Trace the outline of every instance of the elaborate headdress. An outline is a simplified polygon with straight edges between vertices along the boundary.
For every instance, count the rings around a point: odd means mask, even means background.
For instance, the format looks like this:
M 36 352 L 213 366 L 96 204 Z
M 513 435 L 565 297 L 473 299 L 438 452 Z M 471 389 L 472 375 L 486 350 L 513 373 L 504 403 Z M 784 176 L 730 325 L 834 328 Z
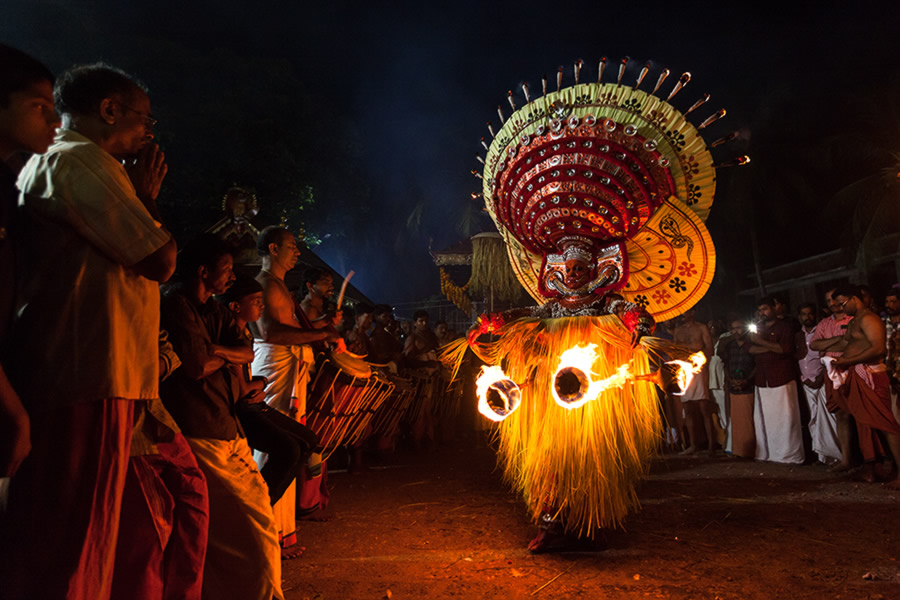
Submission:
M 514 112 L 507 120 L 498 106 L 502 127 L 498 133 L 488 124 L 493 141 L 485 146 L 483 194 L 488 211 L 506 242 L 512 267 L 523 286 L 539 302 L 582 298 L 614 290 L 645 309 L 659 321 L 683 313 L 701 298 L 711 282 L 715 267 L 715 250 L 704 224 L 714 198 L 716 166 L 700 131 L 724 115 L 724 108 L 710 115 L 696 126 L 686 119 L 710 98 L 707 93 L 682 114 L 668 102 L 690 81 L 690 73 L 683 73 L 664 101 L 656 96 L 670 72 L 663 69 L 650 93 L 639 90 L 651 66 L 644 65 L 633 87 L 621 83 L 628 59 L 621 60 L 616 83 L 602 83 L 606 58 L 600 62 L 597 83 L 580 83 L 582 61 L 575 62 L 573 86 L 562 89 L 563 68 L 558 69 L 555 92 L 547 92 L 547 79 L 543 80 L 543 95 L 532 100 L 527 84 L 522 84 L 526 104 L 518 110 L 511 91 L 507 99 Z M 736 137 L 732 134 L 709 144 L 714 147 Z M 727 164 L 744 164 L 750 159 L 742 156 Z

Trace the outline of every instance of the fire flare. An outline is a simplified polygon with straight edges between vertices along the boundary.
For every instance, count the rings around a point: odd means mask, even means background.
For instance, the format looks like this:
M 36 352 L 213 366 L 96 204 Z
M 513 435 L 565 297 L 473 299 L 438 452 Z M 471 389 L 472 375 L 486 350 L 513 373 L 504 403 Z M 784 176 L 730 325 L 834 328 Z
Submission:
M 517 384 L 507 377 L 500 366 L 483 366 L 481 375 L 476 379 L 476 391 L 478 398 L 478 409 L 480 413 L 492 421 L 499 422 L 503 420 L 518 408 L 521 401 L 521 392 Z
M 597 358 L 595 343 L 585 346 L 576 346 L 564 352 L 560 357 L 560 364 L 557 370 L 552 387 L 552 394 L 557 404 L 567 409 L 575 409 L 597 398 L 601 393 L 610 388 L 624 386 L 626 382 L 635 379 L 630 369 L 630 363 L 623 364 L 618 367 L 616 373 L 604 379 L 594 379 L 592 368 Z
M 706 362 L 705 355 L 701 352 L 697 352 L 689 356 L 690 362 L 679 360 L 668 361 L 666 364 L 676 365 L 678 367 L 675 376 L 675 381 L 678 385 L 680 390 L 673 395 L 683 395 L 690 385 L 694 375 L 699 374 L 702 370 Z

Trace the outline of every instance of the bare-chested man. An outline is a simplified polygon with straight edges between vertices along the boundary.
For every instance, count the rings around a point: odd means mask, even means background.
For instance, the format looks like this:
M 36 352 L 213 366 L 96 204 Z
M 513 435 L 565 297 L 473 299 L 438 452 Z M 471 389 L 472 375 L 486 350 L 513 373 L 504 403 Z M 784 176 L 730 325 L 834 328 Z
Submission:
M 707 437 L 709 454 L 714 454 L 717 438 L 713 424 L 713 405 L 708 387 L 709 375 L 708 368 L 704 366 L 703 371 L 693 378 L 688 388 L 680 398 L 684 411 L 685 424 L 687 428 L 690 444 L 682 453 L 691 454 L 699 450 L 697 442 L 700 434 L 701 421 Z M 682 322 L 674 331 L 674 342 L 694 352 L 702 352 L 708 361 L 713 352 L 713 343 L 707 326 L 696 321 L 694 309 L 690 309 L 682 315 Z
M 835 302 L 852 318 L 844 335 L 822 340 L 823 349 L 844 352 L 832 364 L 835 369 L 846 373 L 846 379 L 839 389 L 846 400 L 848 410 L 856 420 L 860 437 L 866 436 L 865 426 L 883 434 L 896 463 L 900 453 L 900 428 L 891 411 L 890 398 L 890 382 L 883 360 L 885 352 L 886 328 L 881 318 L 865 305 L 858 287 L 848 285 L 837 288 L 834 293 Z M 900 490 L 900 480 L 895 473 L 887 486 Z M 873 479 L 868 464 L 862 476 L 867 479 Z M 875 457 L 863 456 L 870 463 Z
M 256 279 L 262 285 L 264 306 L 261 318 L 251 328 L 256 339 L 252 369 L 254 374 L 266 377 L 269 381 L 265 401 L 271 406 L 303 423 L 306 411 L 306 396 L 310 367 L 314 359 L 312 351 L 308 344 L 321 341 L 337 341 L 341 337 L 332 329 L 314 329 L 302 325 L 295 311 L 295 302 L 284 281 L 285 274 L 295 266 L 300 253 L 293 235 L 283 227 L 266 227 L 257 238 L 257 248 L 263 266 Z M 296 487 L 293 483 L 274 507 L 282 538 L 284 558 L 292 558 L 302 553 L 302 548 L 294 548 L 296 537 L 295 523 Z M 301 484 L 319 488 L 321 474 L 313 473 Z

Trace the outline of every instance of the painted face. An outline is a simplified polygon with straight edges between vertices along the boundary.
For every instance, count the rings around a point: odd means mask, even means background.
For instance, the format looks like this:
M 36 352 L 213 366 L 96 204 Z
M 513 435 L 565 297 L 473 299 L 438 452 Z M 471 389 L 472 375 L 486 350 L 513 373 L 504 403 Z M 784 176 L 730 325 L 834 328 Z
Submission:
M 22 151 L 41 154 L 45 152 L 53 141 L 60 119 L 54 109 L 52 87 L 49 81 L 41 81 L 32 84 L 24 89 L 10 93 L 7 107 L 0 106 L 0 142 L 11 152 Z
M 207 272 L 204 282 L 207 288 L 217 295 L 222 294 L 228 289 L 235 280 L 233 268 L 233 258 L 230 254 L 226 254 L 217 261 L 214 267 Z
M 586 262 L 580 259 L 571 259 L 565 261 L 565 272 L 564 281 L 567 287 L 573 290 L 579 289 L 588 283 L 590 276 L 590 265 Z
M 234 303 L 236 307 L 235 313 L 237 318 L 243 321 L 250 322 L 254 322 L 260 319 L 264 308 L 263 295 L 262 291 L 247 295 L 240 300 Z

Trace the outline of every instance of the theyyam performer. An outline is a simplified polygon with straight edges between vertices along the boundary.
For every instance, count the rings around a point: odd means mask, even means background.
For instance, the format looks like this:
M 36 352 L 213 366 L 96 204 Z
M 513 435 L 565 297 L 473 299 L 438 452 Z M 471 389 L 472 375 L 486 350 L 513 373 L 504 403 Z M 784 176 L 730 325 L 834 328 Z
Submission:
M 630 86 L 622 81 L 628 69 L 627 57 L 604 84 L 605 59 L 601 60 L 596 84 L 582 82 L 582 61 L 575 62 L 573 86 L 563 88 L 563 68 L 556 74 L 556 91 L 548 92 L 545 78 L 541 97 L 533 98 L 527 84 L 523 85 L 525 105 L 517 109 L 512 91 L 507 99 L 514 113 L 506 119 L 498 106 L 502 126 L 496 132 L 492 124 L 482 174 L 484 203 L 506 245 L 511 267 L 538 306 L 481 316 L 464 341 L 445 347 L 442 359 L 457 368 L 468 347 L 487 364 L 478 380 L 479 411 L 498 423 L 499 459 L 507 481 L 525 497 L 532 518 L 542 529 L 528 547 L 535 552 L 561 550 L 593 540 L 602 529 L 618 526 L 638 504 L 635 484 L 644 477 L 663 430 L 656 389 L 661 361 L 670 361 L 676 378 L 689 378 L 704 360 L 649 336 L 656 320 L 672 319 L 693 306 L 708 290 L 715 268 L 714 247 L 704 223 L 714 198 L 716 167 L 749 162 L 746 156 L 715 166 L 710 149 L 736 137 L 734 133 L 707 145 L 699 132 L 725 114 L 723 109 L 703 117 L 707 93 L 682 113 L 670 103 L 692 77 L 687 72 L 670 84 L 668 68 L 648 79 L 649 63 L 642 67 Z

